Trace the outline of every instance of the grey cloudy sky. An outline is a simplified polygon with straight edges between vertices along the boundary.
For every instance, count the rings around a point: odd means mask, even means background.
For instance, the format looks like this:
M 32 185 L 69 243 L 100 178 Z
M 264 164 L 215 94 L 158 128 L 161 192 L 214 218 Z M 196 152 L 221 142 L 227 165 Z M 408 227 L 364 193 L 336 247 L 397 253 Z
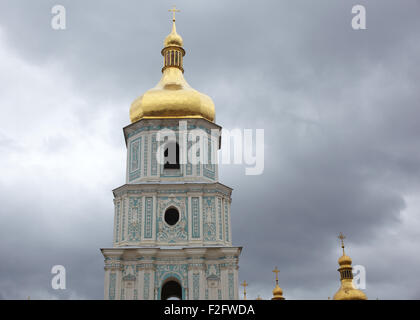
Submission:
M 186 80 L 195 88 L 211 96 L 216 104 L 217 123 L 227 128 L 263 128 L 265 132 L 265 170 L 261 176 L 246 176 L 243 165 L 221 166 L 220 181 L 233 188 L 232 223 L 234 244 L 244 246 L 240 262 L 240 281 L 247 279 L 249 296 L 270 298 L 274 284 L 271 270 L 277 265 L 281 271 L 280 284 L 287 299 L 327 299 L 340 287 L 337 261 L 340 251 L 337 235 L 340 231 L 347 235 L 347 251 L 355 264 L 365 266 L 367 273 L 366 293 L 370 299 L 420 299 L 419 258 L 420 231 L 420 89 L 420 0 L 359 0 L 217 1 L 179 0 L 177 26 L 187 52 L 184 62 Z M 103 258 L 98 248 L 112 245 L 113 206 L 111 190 L 124 183 L 125 145 L 121 128 L 129 123 L 128 113 L 131 102 L 159 81 L 162 61 L 160 51 L 171 26 L 168 10 L 174 1 L 162 1 L 0 0 L 0 256 L 0 298 L 31 299 L 103 299 Z M 356 31 L 351 28 L 351 7 L 356 4 L 366 5 L 368 30 Z M 51 28 L 51 8 L 58 3 L 67 8 L 67 30 L 57 32 Z M 51 289 L 51 266 L 63 264 L 67 271 L 67 290 L 59 292 Z

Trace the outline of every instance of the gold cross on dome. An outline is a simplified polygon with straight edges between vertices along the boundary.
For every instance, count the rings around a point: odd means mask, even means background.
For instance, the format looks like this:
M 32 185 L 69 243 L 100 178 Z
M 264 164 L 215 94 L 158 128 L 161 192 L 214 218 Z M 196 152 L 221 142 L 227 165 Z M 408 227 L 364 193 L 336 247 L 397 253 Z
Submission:
M 280 272 L 277 267 L 277 265 L 274 270 L 272 272 L 276 274 L 276 282 L 278 282 L 278 273 Z
M 338 237 L 341 241 L 342 247 L 344 247 L 344 242 L 345 236 L 340 232 L 339 236 Z
M 174 4 L 173 8 L 168 10 L 168 11 L 173 13 L 173 22 L 175 22 L 175 14 L 176 12 L 180 12 L 180 10 L 176 9 L 176 7 Z
M 248 285 L 245 280 L 244 280 L 242 284 L 240 285 L 244 287 L 244 300 L 246 300 L 246 288 Z
M 341 231 L 338 237 L 341 241 L 341 246 L 343 250 L 343 255 L 344 253 L 344 241 L 345 237 L 342 233 Z
M 342 243 L 343 246 L 344 244 L 343 239 L 344 241 L 345 237 L 340 231 L 340 233 L 338 237 L 341 241 Z

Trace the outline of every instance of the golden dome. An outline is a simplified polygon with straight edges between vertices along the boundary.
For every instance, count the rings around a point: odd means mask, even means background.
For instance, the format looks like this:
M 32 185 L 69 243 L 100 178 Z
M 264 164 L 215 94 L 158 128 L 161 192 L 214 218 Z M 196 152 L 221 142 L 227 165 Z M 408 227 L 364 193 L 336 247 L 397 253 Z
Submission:
M 283 293 L 283 291 L 278 285 L 277 283 L 276 286 L 272 292 L 273 292 L 273 296 L 274 298 L 281 297 L 282 297 Z
M 176 32 L 176 26 L 174 21 L 171 33 L 165 38 L 164 43 L 164 47 L 175 46 L 183 47 L 183 40 L 181 36 Z
M 215 115 L 215 111 L 214 104 L 211 98 L 190 87 L 188 83 L 186 82 L 180 69 L 171 67 L 164 70 L 162 77 L 157 85 L 135 100 L 132 104 L 130 110 L 130 119 L 132 123 L 144 118 L 204 118 L 210 121 L 214 121 Z
M 208 96 L 192 88 L 185 80 L 183 74 L 183 57 L 186 53 L 182 47 L 183 43 L 182 38 L 176 33 L 175 20 L 173 18 L 173 25 L 171 33 L 167 36 L 164 42 L 165 46 L 161 52 L 164 58 L 164 66 L 162 69 L 162 76 L 158 84 L 135 100 L 131 105 L 130 110 L 130 119 L 132 123 L 142 119 L 165 118 L 203 118 L 211 121 L 215 121 L 215 108 L 212 99 Z
M 338 263 L 340 266 L 347 265 L 351 265 L 352 263 L 352 261 L 350 257 L 344 254 L 338 259 Z

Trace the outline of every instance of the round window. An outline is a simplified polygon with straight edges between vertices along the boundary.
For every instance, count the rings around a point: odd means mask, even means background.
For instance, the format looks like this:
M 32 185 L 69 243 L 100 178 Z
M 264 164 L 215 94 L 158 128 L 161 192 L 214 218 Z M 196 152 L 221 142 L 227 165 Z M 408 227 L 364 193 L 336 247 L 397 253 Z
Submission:
M 171 226 L 175 225 L 179 220 L 179 213 L 177 209 L 172 207 L 170 208 L 168 208 L 165 212 L 164 218 L 166 223 Z

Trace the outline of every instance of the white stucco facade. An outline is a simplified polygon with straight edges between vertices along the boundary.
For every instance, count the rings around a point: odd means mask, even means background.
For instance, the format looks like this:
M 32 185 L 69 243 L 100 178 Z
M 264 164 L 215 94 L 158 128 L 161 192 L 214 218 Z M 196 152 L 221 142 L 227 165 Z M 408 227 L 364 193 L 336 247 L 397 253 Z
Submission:
M 127 159 L 126 184 L 114 190 L 114 224 L 113 247 L 101 249 L 105 259 L 105 278 L 104 295 L 105 299 L 134 299 L 145 300 L 160 299 L 177 291 L 176 297 L 184 299 L 238 299 L 238 264 L 241 247 L 232 246 L 230 207 L 232 189 L 218 182 L 217 151 L 220 147 L 220 134 L 221 128 L 212 122 L 202 119 L 143 119 L 124 128 L 124 133 L 127 146 Z M 168 140 L 162 139 L 162 132 L 167 134 L 172 132 L 179 146 L 179 167 L 166 169 L 156 155 L 163 153 Z M 188 152 L 193 152 L 200 159 L 198 163 L 191 161 Z M 176 286 L 176 289 L 168 289 L 168 282 Z M 195 140 L 198 130 L 205 133 Z M 173 221 L 167 217 L 171 214 L 174 216 Z M 203 144 L 194 143 L 200 140 Z

